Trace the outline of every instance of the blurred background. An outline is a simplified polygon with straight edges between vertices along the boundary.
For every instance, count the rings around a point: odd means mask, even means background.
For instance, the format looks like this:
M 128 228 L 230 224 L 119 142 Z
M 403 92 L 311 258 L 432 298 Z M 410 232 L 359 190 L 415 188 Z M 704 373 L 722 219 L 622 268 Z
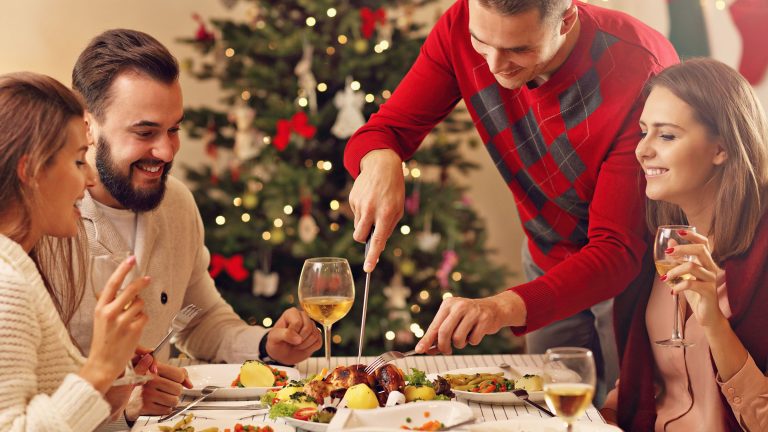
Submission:
M 74 0 L 4 1 L 0 22 L 0 73 L 27 70 L 48 74 L 69 85 L 72 65 L 88 41 L 103 30 L 120 27 L 145 31 L 164 43 L 180 61 L 187 119 L 174 174 L 185 180 L 197 199 L 206 228 L 206 240 L 214 257 L 211 270 L 222 292 L 245 319 L 269 327 L 284 306 L 297 305 L 296 284 L 303 260 L 309 256 L 336 255 L 347 257 L 360 278 L 363 247 L 352 242 L 350 212 L 346 202 L 351 181 L 341 163 L 344 144 L 349 134 L 387 99 L 412 62 L 429 27 L 453 1 L 300 0 L 268 1 L 240 0 L 134 0 L 130 2 Z M 519 256 L 523 239 L 513 199 L 461 107 L 427 139 L 416 159 L 403 167 L 407 182 L 406 214 L 374 275 L 368 331 L 372 353 L 385 348 L 411 346 L 427 327 L 442 298 L 452 295 L 478 297 L 523 282 Z M 768 0 L 592 0 L 588 2 L 630 13 L 671 39 L 682 56 L 712 56 L 740 70 L 753 84 L 764 105 L 768 105 L 768 49 L 757 34 L 768 22 Z M 352 354 L 362 295 L 351 313 L 334 327 L 335 354 Z M 474 349 L 483 352 L 521 350 L 520 342 L 505 332 Z M 364 285 L 358 280 L 358 294 Z

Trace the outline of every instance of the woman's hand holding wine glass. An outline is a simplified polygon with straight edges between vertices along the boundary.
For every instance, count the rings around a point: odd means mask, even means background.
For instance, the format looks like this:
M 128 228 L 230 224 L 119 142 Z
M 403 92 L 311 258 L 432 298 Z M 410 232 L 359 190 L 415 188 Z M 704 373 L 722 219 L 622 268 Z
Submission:
M 682 260 L 687 257 L 683 262 L 667 272 L 667 280 L 676 280 L 680 281 L 672 286 L 672 291 L 676 294 L 683 293 L 698 323 L 704 328 L 719 323 L 726 319 L 719 305 L 716 283 L 716 276 L 719 268 L 712 258 L 708 238 L 694 231 L 685 233 L 684 236 L 689 243 L 674 246 L 668 256 Z
M 690 257 L 679 253 L 682 247 L 690 242 L 683 233 L 696 233 L 695 227 L 683 225 L 662 225 L 657 228 L 654 244 L 654 258 L 656 269 L 662 280 L 672 288 L 674 305 L 673 328 L 671 338 L 655 342 L 656 344 L 667 347 L 684 347 L 693 345 L 684 339 L 680 330 L 680 315 L 679 298 L 674 288 L 679 283 L 692 277 L 691 273 L 674 274 L 669 272 L 690 261 Z M 678 254 L 674 253 L 678 248 Z
M 114 273 L 110 277 L 99 294 L 94 314 L 93 336 L 89 356 L 79 374 L 93 384 L 97 390 L 106 393 L 115 380 L 126 370 L 126 364 L 133 366 L 131 362 L 144 327 L 149 319 L 143 312 L 144 302 L 138 295 L 149 283 L 149 277 L 141 277 L 129 282 L 120 293 L 124 280 L 136 264 L 135 257 L 129 257 L 121 262 Z

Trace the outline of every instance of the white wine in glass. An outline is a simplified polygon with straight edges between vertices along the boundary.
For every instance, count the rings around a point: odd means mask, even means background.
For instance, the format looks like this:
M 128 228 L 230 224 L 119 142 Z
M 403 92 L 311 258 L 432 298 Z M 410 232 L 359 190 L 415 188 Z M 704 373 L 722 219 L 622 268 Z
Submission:
M 588 349 L 572 347 L 548 349 L 545 354 L 545 360 L 543 369 L 544 381 L 543 387 L 546 403 L 554 413 L 566 423 L 568 432 L 573 431 L 573 424 L 585 411 L 591 403 L 594 394 L 596 377 L 594 360 L 592 352 Z
M 355 293 L 353 277 L 347 260 L 343 258 L 324 257 L 320 258 L 311 258 L 306 260 L 301 272 L 298 292 L 300 305 L 312 319 L 323 325 L 324 331 L 325 356 L 328 368 L 330 371 L 331 339 L 331 325 L 347 315 L 352 307 Z
M 128 251 L 117 251 L 109 255 L 90 256 L 89 261 L 90 284 L 94 295 L 97 299 L 111 276 L 117 269 L 121 263 L 125 261 L 132 253 Z M 138 384 L 144 383 L 152 379 L 152 375 L 139 375 L 135 373 L 132 361 L 128 360 L 124 374 L 113 382 L 111 386 L 116 386 Z M 121 292 L 133 281 L 140 277 L 138 270 L 138 262 L 126 275 L 120 288 L 117 294 Z
M 658 227 L 655 238 L 654 245 L 654 260 L 657 271 L 660 276 L 666 275 L 668 271 L 685 262 L 686 258 L 681 259 L 672 257 L 667 254 L 666 250 L 675 246 L 690 243 L 685 237 L 680 235 L 680 231 L 692 232 L 696 232 L 695 227 L 683 225 L 664 225 Z M 673 328 L 671 337 L 668 339 L 656 341 L 656 344 L 667 347 L 685 347 L 693 345 L 692 343 L 683 339 L 679 327 L 680 316 L 679 305 L 679 296 L 675 293 L 673 296 L 674 305 Z M 683 280 L 691 279 L 693 275 L 688 274 L 672 279 L 667 279 L 666 283 L 671 287 Z

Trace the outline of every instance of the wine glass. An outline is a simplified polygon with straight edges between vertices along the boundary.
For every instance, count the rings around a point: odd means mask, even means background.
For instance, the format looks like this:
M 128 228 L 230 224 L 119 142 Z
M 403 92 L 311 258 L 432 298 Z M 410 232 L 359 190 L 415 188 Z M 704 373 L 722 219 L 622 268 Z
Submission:
M 343 258 L 325 257 L 307 259 L 304 264 L 300 275 L 298 295 L 301 306 L 312 319 L 323 325 L 324 329 L 325 357 L 330 370 L 330 358 L 331 326 L 349 312 L 353 305 L 355 292 L 353 278 L 348 261 Z
M 97 299 L 105 287 L 107 282 L 111 276 L 117 269 L 121 263 L 125 261 L 132 253 L 128 251 L 118 251 L 108 255 L 91 255 L 89 259 L 90 282 L 92 291 Z M 142 384 L 152 379 L 151 375 L 137 375 L 134 370 L 133 360 L 128 360 L 124 374 L 120 377 L 113 381 L 112 386 L 116 386 L 136 384 Z M 117 293 L 118 295 L 133 281 L 140 277 L 137 263 L 126 275 L 120 288 Z
M 686 261 L 689 260 L 689 257 L 678 258 L 670 257 L 666 252 L 667 249 L 679 245 L 691 243 L 678 233 L 682 230 L 689 232 L 696 232 L 695 227 L 683 225 L 664 225 L 658 227 L 655 238 L 654 245 L 654 260 L 657 271 L 660 276 L 666 275 L 668 271 Z M 677 293 L 673 293 L 674 308 L 673 327 L 671 339 L 656 341 L 656 344 L 667 347 L 686 347 L 694 344 L 683 339 L 679 329 L 679 297 Z M 671 279 L 667 279 L 666 283 L 671 287 L 683 280 L 692 278 L 692 275 L 688 274 Z
M 592 401 L 595 389 L 596 375 L 593 353 L 589 349 L 573 347 L 559 347 L 548 349 L 545 353 L 545 359 L 543 370 L 545 400 L 550 409 L 567 424 L 567 431 L 572 432 L 574 422 L 581 416 Z

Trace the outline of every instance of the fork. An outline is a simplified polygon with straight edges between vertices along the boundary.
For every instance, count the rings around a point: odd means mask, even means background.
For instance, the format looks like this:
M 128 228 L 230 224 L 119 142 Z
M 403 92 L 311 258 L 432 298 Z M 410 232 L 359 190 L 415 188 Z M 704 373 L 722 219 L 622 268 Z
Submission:
M 389 351 L 382 354 L 375 358 L 364 370 L 366 374 L 370 375 L 378 369 L 391 361 L 401 359 L 416 354 L 416 350 L 411 350 L 404 353 L 397 351 Z M 437 345 L 433 345 L 427 349 L 427 352 L 431 351 L 437 348 Z
M 154 356 L 156 352 L 160 350 L 166 342 L 168 342 L 172 336 L 184 329 L 195 316 L 197 316 L 202 309 L 193 304 L 189 304 L 178 312 L 174 317 L 171 324 L 171 328 L 166 335 L 149 354 Z
M 545 414 L 550 417 L 555 417 L 555 414 L 554 414 L 546 408 L 539 404 L 533 401 L 529 400 L 529 395 L 527 391 L 523 389 L 515 389 L 511 391 L 514 395 L 527 404 L 532 406 L 536 408 Z
M 550 417 L 556 417 L 553 413 L 546 408 L 539 404 L 533 401 L 529 400 L 529 395 L 526 389 L 513 389 L 512 392 L 513 394 L 525 403 L 534 407 Z M 511 365 L 510 365 L 505 362 L 503 362 L 498 365 L 500 368 L 512 371 L 514 370 Z

